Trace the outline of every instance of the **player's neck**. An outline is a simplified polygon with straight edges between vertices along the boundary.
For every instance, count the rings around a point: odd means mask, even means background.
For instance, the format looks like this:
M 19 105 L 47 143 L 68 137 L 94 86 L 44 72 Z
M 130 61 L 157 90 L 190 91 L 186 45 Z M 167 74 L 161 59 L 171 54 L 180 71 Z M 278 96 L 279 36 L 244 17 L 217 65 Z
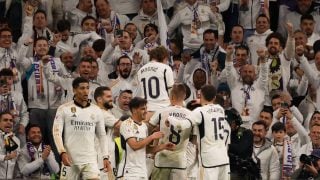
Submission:
M 105 105 L 101 104 L 97 104 L 102 110 L 107 110 L 105 111 L 109 110 L 103 106 Z
M 201 102 L 202 107 L 203 106 L 206 105 L 213 104 L 213 101 L 205 101 Z
M 173 101 L 172 106 L 183 106 L 183 101 L 181 102 L 174 102 Z
M 141 125 L 142 123 L 143 122 L 138 119 L 140 118 L 138 118 L 133 115 L 132 116 L 131 118 L 136 124 Z
M 79 105 L 83 107 L 87 107 L 87 106 L 89 102 L 85 100 L 86 101 L 82 100 L 81 100 L 77 98 L 75 98 L 74 101 Z

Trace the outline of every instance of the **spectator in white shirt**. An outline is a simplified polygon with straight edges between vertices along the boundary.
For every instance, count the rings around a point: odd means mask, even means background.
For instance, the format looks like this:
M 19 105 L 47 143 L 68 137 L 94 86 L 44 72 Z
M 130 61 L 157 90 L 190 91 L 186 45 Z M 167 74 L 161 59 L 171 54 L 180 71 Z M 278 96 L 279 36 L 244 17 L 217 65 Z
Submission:
M 320 39 L 320 35 L 315 31 L 316 23 L 313 16 L 310 14 L 305 14 L 301 16 L 300 23 L 300 29 L 307 35 L 308 39 L 307 45 L 309 46 L 313 46 L 314 42 Z
M 41 179 L 50 178 L 50 176 L 59 173 L 59 165 L 55 159 L 52 151 L 50 145 L 45 145 L 42 140 L 42 135 L 41 130 L 39 125 L 35 124 L 29 124 L 26 129 L 27 139 L 27 144 L 23 148 L 20 156 L 19 157 L 19 165 L 21 169 L 21 173 L 27 178 L 37 178 Z
M 89 15 L 94 16 L 95 16 L 93 13 L 93 5 L 91 0 L 79 0 L 79 2 L 77 6 L 72 10 L 67 18 L 71 23 L 71 31 L 74 32 L 81 32 L 81 23 L 83 18 Z

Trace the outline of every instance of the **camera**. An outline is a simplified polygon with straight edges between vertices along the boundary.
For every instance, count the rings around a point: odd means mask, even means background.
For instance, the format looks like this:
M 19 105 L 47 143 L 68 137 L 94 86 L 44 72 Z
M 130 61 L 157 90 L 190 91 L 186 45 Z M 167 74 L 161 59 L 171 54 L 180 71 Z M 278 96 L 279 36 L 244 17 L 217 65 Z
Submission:
M 309 155 L 309 156 L 305 154 L 302 154 L 300 157 L 300 161 L 301 163 L 311 165 L 316 163 L 317 159 L 318 158 L 313 157 L 315 156 Z
M 251 157 L 243 158 L 242 158 L 236 155 L 230 153 L 229 155 L 230 159 L 230 166 L 231 172 L 235 172 L 241 176 L 246 176 L 253 177 L 253 179 L 259 179 L 260 177 L 260 159 L 257 160 L 257 164 Z

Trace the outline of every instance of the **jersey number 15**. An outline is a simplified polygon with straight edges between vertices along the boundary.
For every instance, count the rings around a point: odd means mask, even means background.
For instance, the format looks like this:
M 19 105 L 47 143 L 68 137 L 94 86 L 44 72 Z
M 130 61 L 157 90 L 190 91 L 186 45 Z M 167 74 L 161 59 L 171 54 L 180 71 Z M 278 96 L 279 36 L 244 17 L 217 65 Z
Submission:
M 224 138 L 223 134 L 224 132 L 224 128 L 223 124 L 224 118 L 222 117 L 218 117 L 220 118 L 212 118 L 212 122 L 214 123 L 214 136 L 215 140 L 221 139 L 222 141 Z

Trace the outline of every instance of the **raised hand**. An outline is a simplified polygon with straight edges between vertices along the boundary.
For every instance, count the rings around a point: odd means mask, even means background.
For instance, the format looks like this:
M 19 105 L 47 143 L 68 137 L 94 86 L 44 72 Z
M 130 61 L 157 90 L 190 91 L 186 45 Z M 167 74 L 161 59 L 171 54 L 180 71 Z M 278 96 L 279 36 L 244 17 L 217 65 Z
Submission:
M 48 63 L 50 59 L 50 55 L 46 55 L 41 58 L 41 59 L 43 63 L 43 64 L 47 64 Z
M 268 53 L 266 49 L 264 48 L 258 48 L 258 50 L 256 51 L 259 58 L 259 62 L 261 63 L 265 63 L 266 62 L 266 58 Z
M 227 61 L 232 61 L 232 58 L 231 58 L 234 51 L 234 45 L 229 45 L 226 47 L 226 51 Z
M 293 24 L 291 22 L 287 22 L 286 25 L 286 27 L 289 37 L 293 37 Z
M 133 56 L 133 63 L 136 64 L 140 64 L 142 60 L 142 54 L 141 56 L 139 52 L 135 52 Z

